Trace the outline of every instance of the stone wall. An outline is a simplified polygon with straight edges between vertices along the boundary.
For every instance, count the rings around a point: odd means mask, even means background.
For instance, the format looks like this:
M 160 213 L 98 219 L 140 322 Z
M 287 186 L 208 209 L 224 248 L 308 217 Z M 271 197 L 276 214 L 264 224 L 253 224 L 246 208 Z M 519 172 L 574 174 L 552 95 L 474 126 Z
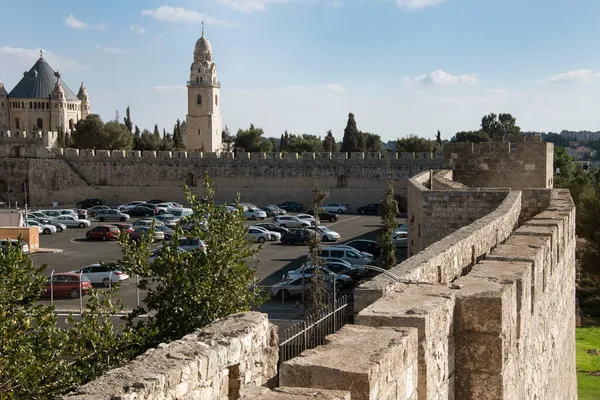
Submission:
M 152 349 L 122 367 L 114 369 L 94 381 L 82 386 L 75 392 L 61 398 L 65 400 L 93 400 L 116 399 L 126 400 L 193 399 L 206 400 L 239 398 L 241 390 L 246 386 L 274 386 L 277 370 L 278 351 L 277 330 L 275 326 L 269 323 L 266 315 L 254 312 L 235 314 L 216 322 L 204 329 L 168 344 L 162 344 L 156 349 Z
M 553 144 L 541 141 L 539 136 L 521 138 L 522 141 L 479 143 L 449 143 L 444 146 L 444 156 L 446 167 L 454 170 L 454 180 L 470 187 L 489 188 L 509 187 L 516 191 L 525 188 L 553 188 Z
M 511 189 L 471 189 L 461 184 L 454 184 L 440 173 L 436 174 L 430 171 L 425 171 L 409 180 L 408 195 L 408 215 L 409 235 L 408 252 L 409 256 L 414 255 L 460 228 L 467 225 L 488 214 L 498 207 L 506 197 Z M 440 190 L 429 190 L 425 185 L 431 185 L 435 188 L 444 188 Z

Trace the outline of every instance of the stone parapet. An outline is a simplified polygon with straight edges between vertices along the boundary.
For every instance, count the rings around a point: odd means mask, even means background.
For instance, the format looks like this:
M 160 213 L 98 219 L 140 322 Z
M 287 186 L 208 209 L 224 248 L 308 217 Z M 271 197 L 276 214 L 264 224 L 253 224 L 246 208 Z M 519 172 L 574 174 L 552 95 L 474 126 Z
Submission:
M 122 367 L 111 370 L 96 380 L 82 386 L 72 393 L 61 398 L 65 400 L 94 400 L 117 399 L 127 400 L 142 399 L 192 399 L 205 400 L 238 398 L 244 386 L 253 386 L 272 385 L 277 373 L 278 352 L 276 327 L 270 324 L 266 315 L 254 312 L 233 315 L 215 322 L 206 328 L 181 339 L 148 351 Z
M 270 390 L 270 389 L 263 387 L 252 387 L 244 390 L 239 400 L 351 400 L 350 392 L 346 391 L 330 390 L 310 388 L 303 388 L 281 387 Z

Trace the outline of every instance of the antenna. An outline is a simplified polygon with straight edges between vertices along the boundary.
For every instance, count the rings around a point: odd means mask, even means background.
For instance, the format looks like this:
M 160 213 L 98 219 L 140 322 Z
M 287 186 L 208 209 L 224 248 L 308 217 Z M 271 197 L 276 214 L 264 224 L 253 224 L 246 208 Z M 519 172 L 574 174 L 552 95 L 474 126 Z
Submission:
M 202 22 L 202 37 L 204 37 L 204 24 L 205 24 L 203 20 Z

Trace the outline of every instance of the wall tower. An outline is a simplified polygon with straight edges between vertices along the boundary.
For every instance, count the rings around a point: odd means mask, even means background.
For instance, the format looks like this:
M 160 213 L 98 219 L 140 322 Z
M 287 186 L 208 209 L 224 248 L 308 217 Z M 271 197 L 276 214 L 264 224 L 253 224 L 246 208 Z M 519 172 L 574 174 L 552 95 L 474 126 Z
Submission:
M 90 101 L 89 96 L 83 82 L 81 82 L 81 85 L 78 92 L 77 97 L 81 102 L 81 119 L 86 119 L 86 118 L 90 113 Z
M 188 95 L 188 113 L 186 117 L 187 124 L 186 145 L 188 150 L 199 150 L 207 152 L 220 152 L 222 147 L 222 126 L 220 108 L 220 82 L 217 81 L 216 66 L 213 61 L 213 56 L 210 42 L 205 38 L 203 27 L 201 38 L 196 42 L 193 61 L 190 72 L 190 79 L 187 83 Z
M 9 129 L 8 124 L 9 119 L 8 116 L 9 105 L 8 102 L 8 94 L 6 90 L 2 81 L 0 79 L 0 132 L 4 132 Z

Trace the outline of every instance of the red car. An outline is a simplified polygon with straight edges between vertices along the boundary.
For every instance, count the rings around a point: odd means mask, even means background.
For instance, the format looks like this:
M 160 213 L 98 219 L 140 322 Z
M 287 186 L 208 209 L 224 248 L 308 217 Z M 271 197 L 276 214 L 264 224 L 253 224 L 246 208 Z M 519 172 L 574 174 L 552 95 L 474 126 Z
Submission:
M 117 239 L 120 233 L 119 228 L 115 226 L 111 225 L 99 225 L 90 230 L 86 234 L 87 240 L 104 240 L 102 241 Z
M 122 223 L 114 223 L 116 224 L 111 224 L 116 227 L 121 231 L 119 232 L 124 232 L 128 234 L 129 234 L 134 231 L 132 224 Z
M 45 284 L 45 289 L 44 296 L 49 297 L 52 295 L 54 297 L 69 297 L 75 299 L 82 295 L 86 295 L 88 291 L 92 286 L 91 281 L 84 275 L 73 273 L 57 273 L 52 275 L 51 280 Z

